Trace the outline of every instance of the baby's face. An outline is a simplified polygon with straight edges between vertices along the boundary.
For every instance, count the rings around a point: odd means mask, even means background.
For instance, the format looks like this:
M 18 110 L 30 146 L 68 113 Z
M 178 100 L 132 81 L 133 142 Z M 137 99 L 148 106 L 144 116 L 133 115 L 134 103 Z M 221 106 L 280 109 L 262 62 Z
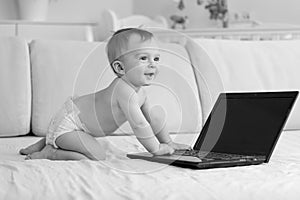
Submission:
M 140 86 L 150 85 L 156 76 L 158 72 L 158 64 L 160 60 L 160 53 L 158 49 L 158 45 L 154 39 L 150 40 L 142 41 L 138 35 L 132 35 L 129 39 L 128 46 L 120 60 L 123 64 L 125 70 L 125 74 L 122 78 L 126 79 L 129 82 L 136 87 L 142 87 Z

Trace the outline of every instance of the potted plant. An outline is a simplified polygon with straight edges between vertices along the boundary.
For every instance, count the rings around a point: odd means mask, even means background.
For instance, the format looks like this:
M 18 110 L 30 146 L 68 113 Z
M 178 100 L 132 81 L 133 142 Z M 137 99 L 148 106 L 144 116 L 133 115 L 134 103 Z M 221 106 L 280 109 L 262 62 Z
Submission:
M 22 20 L 35 21 L 42 21 L 46 20 L 48 12 L 49 0 L 15 0 L 17 1 L 17 5 L 19 16 L 19 18 Z

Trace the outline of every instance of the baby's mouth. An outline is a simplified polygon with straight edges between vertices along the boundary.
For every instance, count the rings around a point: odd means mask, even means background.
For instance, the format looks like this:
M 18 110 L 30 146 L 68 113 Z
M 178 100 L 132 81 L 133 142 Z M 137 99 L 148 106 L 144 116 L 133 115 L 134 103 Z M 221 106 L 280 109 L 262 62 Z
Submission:
M 146 76 L 148 80 L 152 80 L 154 77 L 155 73 L 144 73 L 145 77 Z

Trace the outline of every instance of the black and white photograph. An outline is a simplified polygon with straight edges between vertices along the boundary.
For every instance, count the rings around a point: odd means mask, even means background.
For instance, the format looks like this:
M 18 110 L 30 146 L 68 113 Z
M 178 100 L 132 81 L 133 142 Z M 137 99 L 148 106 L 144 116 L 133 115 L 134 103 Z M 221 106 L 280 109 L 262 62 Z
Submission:
M 0 0 L 0 200 L 51 200 L 55 199 L 70 200 L 146 200 L 150 199 L 165 200 L 298 200 L 300 196 L 300 33 L 300 0 L 247 0 Z

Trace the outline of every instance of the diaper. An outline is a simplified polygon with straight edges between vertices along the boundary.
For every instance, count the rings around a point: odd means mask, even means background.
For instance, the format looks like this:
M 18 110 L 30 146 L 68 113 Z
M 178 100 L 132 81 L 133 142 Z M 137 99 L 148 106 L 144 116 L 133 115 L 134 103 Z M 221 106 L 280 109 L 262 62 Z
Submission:
M 74 131 L 82 131 L 87 133 L 91 133 L 90 132 L 86 127 L 80 120 L 79 115 L 80 111 L 74 103 L 73 101 L 73 97 L 69 97 L 58 112 L 57 112 L 51 120 L 46 137 L 46 144 L 50 144 L 56 148 L 59 148 L 58 147 L 55 142 L 58 137 L 66 133 Z

